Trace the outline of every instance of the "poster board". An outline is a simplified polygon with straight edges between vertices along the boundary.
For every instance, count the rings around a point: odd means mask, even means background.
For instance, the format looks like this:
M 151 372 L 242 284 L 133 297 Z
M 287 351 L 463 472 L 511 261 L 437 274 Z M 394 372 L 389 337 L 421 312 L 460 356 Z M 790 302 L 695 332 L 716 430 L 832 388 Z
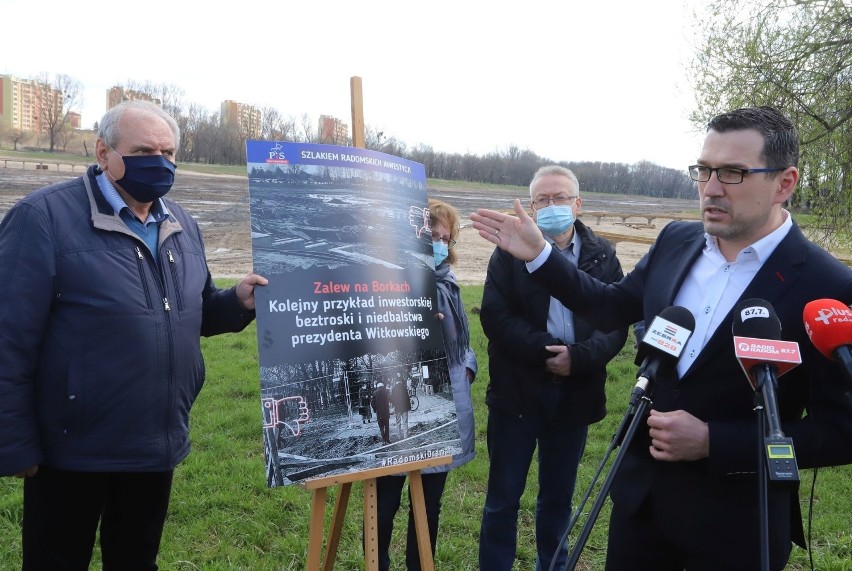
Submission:
M 339 146 L 267 141 L 247 141 L 247 154 L 254 271 L 270 279 L 268 286 L 256 289 L 258 346 L 260 366 L 260 400 L 268 486 L 288 485 L 310 479 L 397 465 L 405 472 L 405 463 L 454 454 L 461 449 L 438 314 L 424 168 L 421 164 L 373 151 Z M 388 401 L 394 386 L 408 395 L 407 427 L 396 419 L 396 408 L 389 402 L 387 430 L 382 433 L 382 389 L 388 390 Z

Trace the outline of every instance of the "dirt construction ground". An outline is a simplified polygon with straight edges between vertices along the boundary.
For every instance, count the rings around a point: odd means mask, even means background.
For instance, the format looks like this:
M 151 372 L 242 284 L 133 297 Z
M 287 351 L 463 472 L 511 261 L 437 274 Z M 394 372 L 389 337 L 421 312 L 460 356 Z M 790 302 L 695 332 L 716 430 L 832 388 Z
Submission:
M 209 266 L 214 277 L 241 277 L 252 270 L 247 177 L 199 174 L 179 169 L 175 184 L 169 196 L 178 202 L 198 220 L 204 235 Z M 665 217 L 683 215 L 697 207 L 697 201 L 601 195 L 585 195 L 580 218 L 595 231 L 647 240 L 652 239 L 670 219 Z M 462 227 L 457 247 L 458 259 L 455 270 L 460 283 L 482 285 L 493 246 L 471 229 L 468 214 L 479 207 L 509 211 L 514 198 L 520 198 L 525 205 L 529 202 L 528 189 L 519 187 L 515 190 L 458 188 L 447 185 L 434 186 L 429 185 L 429 197 L 442 199 L 456 207 L 461 215 Z M 0 218 L 18 200 L 32 190 L 82 174 L 79 166 L 76 173 L 9 168 L 0 168 Z M 624 271 L 629 271 L 647 250 L 650 245 L 613 238 Z M 600 217 L 595 213 L 610 213 Z

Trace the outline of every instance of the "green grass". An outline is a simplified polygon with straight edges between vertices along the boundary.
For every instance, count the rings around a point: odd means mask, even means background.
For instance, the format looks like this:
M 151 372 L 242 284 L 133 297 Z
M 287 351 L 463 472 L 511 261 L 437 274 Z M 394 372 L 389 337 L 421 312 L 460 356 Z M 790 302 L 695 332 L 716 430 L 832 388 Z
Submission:
M 256 332 L 253 325 L 241 333 L 202 340 L 208 370 L 206 384 L 192 412 L 192 454 L 177 468 L 172 499 L 159 559 L 162 570 L 296 570 L 305 568 L 311 493 L 297 486 L 270 489 L 266 488 L 260 424 Z M 483 400 L 488 379 L 486 341 L 476 315 L 470 315 L 472 345 L 480 361 L 480 373 L 473 386 L 477 431 L 477 459 L 450 473 L 444 498 L 435 568 L 457 571 L 477 569 L 478 534 L 488 469 L 485 435 L 487 411 Z M 814 500 L 813 540 L 815 569 L 833 571 L 852 571 L 852 533 L 849 528 L 852 498 L 848 491 L 852 470 L 848 467 L 820 470 Z M 631 337 L 623 351 L 609 366 L 608 393 L 609 415 L 591 428 L 575 494 L 576 502 L 583 496 L 623 414 L 636 377 Z M 0 569 L 20 569 L 21 480 L 2 477 L 0 489 Z M 360 483 L 353 486 L 335 569 L 363 569 L 361 542 L 362 495 Z M 534 568 L 534 520 L 537 473 L 535 463 L 530 470 L 528 488 L 521 501 L 517 571 Z M 578 569 L 602 570 L 606 549 L 607 501 L 585 546 Z M 404 569 L 404 512 L 398 515 L 392 551 L 393 570 Z M 468 311 L 481 302 L 482 286 L 465 286 L 462 291 Z M 796 547 L 787 570 L 809 570 L 807 552 Z M 812 471 L 802 471 L 801 497 L 803 513 L 807 516 Z M 330 488 L 326 514 L 326 530 L 330 522 L 336 488 Z M 594 495 L 586 506 L 587 513 L 594 501 Z M 573 536 L 583 527 L 581 519 Z

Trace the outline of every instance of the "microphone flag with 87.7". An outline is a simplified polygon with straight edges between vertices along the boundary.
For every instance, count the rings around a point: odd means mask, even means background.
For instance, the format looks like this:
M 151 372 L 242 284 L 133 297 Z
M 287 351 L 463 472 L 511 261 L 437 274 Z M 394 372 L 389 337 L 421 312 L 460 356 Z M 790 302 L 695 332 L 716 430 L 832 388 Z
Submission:
M 754 391 L 758 387 L 754 372 L 756 365 L 770 363 L 779 377 L 801 363 L 800 351 L 797 343 L 781 340 L 781 325 L 770 303 L 756 298 L 740 302 L 735 308 L 732 326 L 735 354 Z

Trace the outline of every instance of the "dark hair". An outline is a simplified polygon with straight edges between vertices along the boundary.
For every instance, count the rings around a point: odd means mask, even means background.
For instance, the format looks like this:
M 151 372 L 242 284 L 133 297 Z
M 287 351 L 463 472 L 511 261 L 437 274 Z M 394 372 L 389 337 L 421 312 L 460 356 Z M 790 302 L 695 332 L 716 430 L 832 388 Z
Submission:
M 792 166 L 797 166 L 799 157 L 799 141 L 796 128 L 788 118 L 778 110 L 769 106 L 759 106 L 736 109 L 716 116 L 708 122 L 707 131 L 713 130 L 721 133 L 738 130 L 753 129 L 759 132 L 764 138 L 764 144 L 761 155 L 768 168 L 786 168 Z

